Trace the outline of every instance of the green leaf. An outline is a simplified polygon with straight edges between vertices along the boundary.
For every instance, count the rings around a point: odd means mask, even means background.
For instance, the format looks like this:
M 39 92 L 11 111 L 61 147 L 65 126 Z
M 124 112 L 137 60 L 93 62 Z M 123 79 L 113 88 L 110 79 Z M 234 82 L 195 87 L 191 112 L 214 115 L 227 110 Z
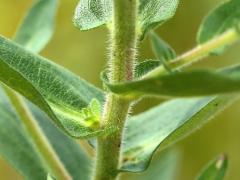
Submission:
M 88 106 L 92 99 L 98 99 L 98 101 L 103 102 L 103 94 L 100 90 L 63 68 L 53 63 L 42 57 L 32 53 L 19 46 L 13 42 L 3 37 L 0 37 L 0 81 L 1 81 L 27 98 L 39 107 L 50 116 L 52 120 L 62 129 L 70 135 L 74 137 L 86 137 L 93 136 L 103 131 L 104 130 L 99 131 L 89 125 L 85 120 L 81 118 L 82 113 L 82 109 Z
M 41 180 L 46 179 L 48 173 L 47 170 L 48 169 L 42 162 L 38 155 L 38 153 L 33 146 L 30 139 L 25 131 L 25 130 L 17 116 L 4 92 L 0 89 L 0 155 L 16 169 L 20 174 L 24 176 L 24 179 L 33 180 Z M 29 103 L 28 104 L 29 106 L 45 134 L 59 157 L 74 179 L 79 180 L 84 180 L 88 179 L 91 162 L 83 151 L 80 147 L 78 143 L 72 139 L 68 137 L 60 131 L 52 124 L 47 116 L 36 107 Z
M 240 65 L 219 71 L 209 71 L 203 70 L 184 72 L 177 72 L 166 75 L 140 80 L 136 80 L 131 82 L 115 84 L 106 83 L 110 90 L 115 93 L 123 95 L 130 98 L 136 98 L 140 96 L 144 96 L 149 95 L 153 96 L 182 97 L 186 97 L 199 96 L 219 94 L 236 92 L 240 90 Z
M 127 131 L 125 131 L 124 136 L 123 143 L 122 165 L 121 170 L 124 171 L 139 172 L 144 170 L 148 167 L 152 157 L 154 153 L 158 150 L 162 150 L 166 148 L 180 140 L 193 132 L 201 127 L 220 112 L 228 105 L 237 98 L 234 96 L 219 96 L 217 97 L 194 98 L 188 99 L 183 99 L 171 100 L 138 115 L 131 117 L 127 122 L 126 127 Z
M 210 13 L 203 21 L 203 22 L 200 27 L 197 40 L 199 44 L 201 44 L 212 39 L 217 36 L 229 29 L 232 28 L 240 22 L 240 1 L 238 0 L 230 0 L 223 3 L 212 11 Z
M 154 159 L 149 168 L 144 172 L 136 174 L 136 173 L 127 174 L 128 180 L 175 180 L 177 176 L 176 176 L 178 172 L 178 167 L 180 164 L 180 159 L 181 153 L 178 151 L 174 149 L 166 152 L 161 152 L 161 154 L 157 154 L 157 155 Z
M 221 155 L 215 159 L 206 166 L 202 171 L 198 177 L 197 180 L 223 180 L 227 170 L 228 162 L 227 157 L 225 155 Z
M 157 34 L 152 31 L 150 34 L 150 38 L 152 46 L 153 52 L 154 52 L 157 59 L 161 61 L 162 64 L 167 71 L 172 72 L 171 68 L 167 65 L 167 61 L 172 60 L 176 57 L 176 53 L 175 52 L 169 44 L 168 44 L 160 38 Z
M 135 78 L 139 78 L 144 75 L 148 73 L 148 72 L 161 65 L 161 62 L 157 60 L 146 60 L 136 65 L 134 73 Z
M 177 0 L 140 0 L 139 14 L 139 18 L 142 37 L 146 34 L 145 33 L 154 28 L 162 24 L 174 16 L 175 13 L 178 6 L 179 1 Z
M 80 0 L 75 11 L 75 15 L 74 16 L 73 21 L 76 27 L 77 27 L 81 30 L 88 30 L 102 25 L 105 24 L 110 21 L 112 14 L 112 0 Z
M 150 38 L 152 46 L 153 51 L 155 54 L 156 58 L 162 62 L 163 60 L 163 63 L 167 61 L 172 60 L 176 57 L 176 54 L 173 48 L 158 36 L 156 33 L 152 32 L 150 34 Z
M 24 19 L 15 37 L 15 41 L 20 44 L 24 46 L 25 48 L 34 52 L 39 52 L 47 43 L 53 34 L 55 17 L 56 14 L 58 1 L 56 0 L 38 0 L 31 8 L 30 10 Z
M 81 0 L 77 6 L 73 20 L 76 27 L 77 27 L 81 30 L 88 30 L 111 22 L 113 5 L 112 4 L 112 0 Z M 178 4 L 178 0 L 140 0 L 139 13 L 139 27 L 142 38 L 146 32 L 151 29 L 163 23 L 169 19 L 175 14 Z

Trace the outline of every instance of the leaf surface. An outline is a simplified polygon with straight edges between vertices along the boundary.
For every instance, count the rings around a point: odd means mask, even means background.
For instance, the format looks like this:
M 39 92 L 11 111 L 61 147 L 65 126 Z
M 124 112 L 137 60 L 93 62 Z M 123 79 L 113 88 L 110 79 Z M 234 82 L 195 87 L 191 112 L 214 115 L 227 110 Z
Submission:
M 162 150 L 166 148 L 180 140 L 193 132 L 201 127 L 230 104 L 237 97 L 229 96 L 219 96 L 217 97 L 210 97 L 172 100 L 164 103 L 138 115 L 131 117 L 127 122 L 124 134 L 123 144 L 122 165 L 121 170 L 123 171 L 140 172 L 144 170 L 148 167 L 152 157 L 156 150 Z
M 198 177 L 197 180 L 223 180 L 225 176 L 227 169 L 228 165 L 228 161 L 226 156 L 225 155 L 221 155 L 212 161 L 205 167 L 204 168 Z
M 18 92 L 40 107 L 44 111 L 45 111 L 58 126 L 70 135 L 74 137 L 84 137 L 96 135 L 97 131 L 91 128 L 91 123 L 89 124 L 85 119 L 81 118 L 82 113 L 81 109 L 88 106 L 88 105 L 94 98 L 101 102 L 103 101 L 103 94 L 100 90 L 68 71 L 62 67 L 57 65 L 42 57 L 32 53 L 19 46 L 13 42 L 3 37 L 0 37 L 0 81 Z
M 87 30 L 112 22 L 112 11 L 113 7 L 112 0 L 81 0 L 77 6 L 73 20 L 76 27 L 77 27 L 81 30 Z M 151 29 L 163 23 L 171 18 L 175 14 L 178 4 L 178 0 L 140 0 L 139 13 L 139 20 L 138 24 L 141 32 L 140 31 L 142 38 L 146 32 Z

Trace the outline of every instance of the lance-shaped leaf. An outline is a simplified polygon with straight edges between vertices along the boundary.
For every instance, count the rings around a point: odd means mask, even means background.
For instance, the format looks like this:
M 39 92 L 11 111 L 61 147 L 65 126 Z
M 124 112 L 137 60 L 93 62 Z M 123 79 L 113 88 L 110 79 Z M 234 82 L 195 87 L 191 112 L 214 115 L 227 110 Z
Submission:
M 103 94 L 100 90 L 63 68 L 38 55 L 32 53 L 19 46 L 13 42 L 3 37 L 0 37 L 0 81 L 1 81 L 8 86 L 17 91 L 45 111 L 58 126 L 70 135 L 74 137 L 84 137 L 96 135 L 99 131 L 92 127 L 91 128 L 92 123 L 83 118 L 82 113 L 82 109 L 87 106 L 94 98 L 101 102 L 103 101 Z
M 176 53 L 175 52 L 169 44 L 168 44 L 163 40 L 155 33 L 152 31 L 150 34 L 150 38 L 152 46 L 153 52 L 154 52 L 157 59 L 161 62 L 164 67 L 168 72 L 172 72 L 170 67 L 167 65 L 167 61 L 172 60 L 176 57 Z
M 24 128 L 21 123 L 16 113 L 11 106 L 11 105 L 2 89 L 0 87 L 0 155 L 18 171 L 25 179 L 30 180 L 41 180 L 46 179 L 47 175 L 47 168 L 42 162 L 29 137 L 26 133 Z M 91 161 L 79 146 L 79 144 L 75 141 L 64 134 L 52 124 L 47 116 L 36 107 L 29 103 L 28 104 L 29 106 L 48 139 L 57 154 L 67 169 L 75 180 L 84 180 L 88 179 L 89 175 L 89 166 L 91 166 Z
M 111 0 L 80 0 L 75 12 L 74 18 L 74 22 L 75 26 L 82 30 L 87 30 L 106 24 L 111 22 L 113 5 Z M 139 13 L 138 17 L 139 21 L 138 26 L 139 24 L 142 38 L 147 31 L 163 23 L 169 19 L 175 14 L 178 4 L 178 0 L 140 0 Z
M 198 35 L 197 42 L 201 44 L 207 41 L 208 41 L 224 32 L 228 29 L 233 27 L 238 24 L 239 24 L 240 20 L 240 1 L 238 0 L 230 0 L 223 3 L 215 9 L 212 11 L 210 13 L 204 20 L 202 24 L 198 33 Z
M 140 78 L 144 75 L 148 73 L 148 72 L 161 65 L 161 62 L 158 60 L 146 60 L 142 62 L 140 62 L 140 63 L 136 65 L 134 73 L 135 78 Z
M 150 34 L 150 38 L 152 46 L 153 51 L 157 59 L 164 61 L 164 62 L 167 61 L 174 59 L 176 56 L 176 54 L 173 48 L 167 43 L 158 36 L 155 32 L 151 32 Z
M 23 20 L 23 21 L 18 31 L 15 36 L 15 41 L 24 46 L 25 48 L 34 52 L 38 52 L 47 44 L 49 40 L 52 36 L 54 29 L 56 10 L 57 12 L 57 7 L 58 1 L 56 0 L 38 0 L 31 8 L 28 13 Z
M 123 95 L 130 98 L 134 98 L 148 95 L 157 96 L 180 97 L 186 97 L 199 96 L 219 94 L 236 92 L 240 90 L 240 65 L 219 71 L 209 71 L 203 70 L 184 72 L 176 72 L 166 75 L 140 80 L 124 83 L 115 84 L 111 84 L 107 83 L 107 85 L 112 92 Z
M 122 156 L 122 165 L 121 170 L 124 171 L 139 172 L 144 170 L 148 167 L 152 157 L 156 150 L 162 150 L 168 147 L 198 129 L 220 112 L 232 102 L 237 98 L 233 96 L 220 96 L 218 97 L 209 97 L 201 98 L 183 99 L 171 100 L 138 115 L 134 116 L 128 120 L 126 126 L 124 134 Z
M 227 170 L 228 162 L 227 157 L 225 155 L 221 155 L 215 159 L 211 162 L 205 167 L 204 168 L 200 174 L 197 178 L 197 180 L 223 180 L 225 176 Z

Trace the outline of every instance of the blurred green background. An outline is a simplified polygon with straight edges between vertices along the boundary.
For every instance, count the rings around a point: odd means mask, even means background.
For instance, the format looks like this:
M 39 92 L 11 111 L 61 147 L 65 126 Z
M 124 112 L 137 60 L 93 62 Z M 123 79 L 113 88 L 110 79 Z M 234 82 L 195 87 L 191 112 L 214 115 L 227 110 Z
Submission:
M 107 49 L 108 33 L 104 27 L 85 32 L 78 31 L 72 24 L 72 16 L 78 0 L 61 0 L 57 21 L 56 31 L 53 38 L 42 54 L 52 60 L 68 68 L 72 71 L 89 81 L 100 87 L 101 83 L 99 79 L 99 73 L 105 67 L 106 59 L 108 55 Z M 192 180 L 196 176 L 203 165 L 220 153 L 224 152 L 229 156 L 230 162 L 230 166 L 227 177 L 228 180 L 240 180 L 240 173 L 239 169 L 240 165 L 240 114 L 239 110 L 240 106 L 240 102 L 237 102 L 208 124 L 194 134 L 175 145 L 182 151 L 183 156 L 177 180 Z M 173 19 L 156 30 L 161 37 L 169 42 L 176 50 L 179 54 L 189 49 L 195 45 L 196 33 L 203 16 L 207 14 L 210 10 L 220 2 L 220 0 L 203 0 L 199 1 L 193 0 L 180 0 L 181 2 L 176 15 Z M 22 17 L 30 6 L 32 2 L 31 0 L 0 0 L 0 34 L 10 38 L 14 33 Z M 231 48 L 221 57 L 211 57 L 208 62 L 204 62 L 198 63 L 195 67 L 215 68 L 234 63 L 237 63 L 240 59 L 240 43 Z M 0 180 L 15 180 L 22 179 L 6 162 L 0 158 Z M 139 59 L 154 58 L 147 38 L 140 46 Z M 145 100 L 137 106 L 133 113 L 139 112 L 159 102 L 151 100 Z

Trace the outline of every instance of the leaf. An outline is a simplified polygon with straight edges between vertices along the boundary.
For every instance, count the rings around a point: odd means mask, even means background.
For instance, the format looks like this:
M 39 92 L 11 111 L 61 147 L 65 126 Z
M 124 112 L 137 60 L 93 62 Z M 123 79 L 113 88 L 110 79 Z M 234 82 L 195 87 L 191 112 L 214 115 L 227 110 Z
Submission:
M 111 22 L 113 5 L 111 0 L 81 0 L 77 6 L 73 20 L 74 24 L 81 30 L 88 30 Z M 139 27 L 142 38 L 146 32 L 151 29 L 163 23 L 169 19 L 175 14 L 178 4 L 178 0 L 140 0 L 139 13 Z
M 172 47 L 159 37 L 156 33 L 152 32 L 150 34 L 150 38 L 152 46 L 152 48 L 156 56 L 156 58 L 164 62 L 174 59 L 176 56 L 176 54 Z
M 89 125 L 85 120 L 81 118 L 82 113 L 82 109 L 88 106 L 92 99 L 98 99 L 98 101 L 103 102 L 103 94 L 100 90 L 63 68 L 53 63 L 42 57 L 32 53 L 19 46 L 13 42 L 3 37 L 0 37 L 0 81 L 1 81 L 27 98 L 47 113 L 57 126 L 73 137 L 86 137 L 93 136 L 103 131 L 104 130 L 99 131 Z
M 240 1 L 238 0 L 230 0 L 223 3 L 212 11 L 210 13 L 203 21 L 203 22 L 200 27 L 198 34 L 197 40 L 199 44 L 201 44 L 205 42 L 210 40 L 226 31 L 228 29 L 232 28 L 240 22 Z
M 211 162 L 203 169 L 201 173 L 198 177 L 197 180 L 223 180 L 227 170 L 228 162 L 227 157 L 225 155 L 221 155 L 215 159 Z
M 148 73 L 148 72 L 161 65 L 161 62 L 157 60 L 146 60 L 136 65 L 134 73 L 135 78 L 139 78 L 144 75 Z
M 107 23 L 111 19 L 112 13 L 112 0 L 80 0 L 75 11 L 75 15 L 74 16 L 73 21 L 76 27 L 77 27 L 81 30 L 88 30 L 102 25 Z
M 175 13 L 178 6 L 179 1 L 177 0 L 140 0 L 139 15 L 141 30 L 142 37 L 150 30 L 162 24 L 174 16 Z
M 46 179 L 47 175 L 47 168 L 42 164 L 37 152 L 33 146 L 30 138 L 25 132 L 25 130 L 17 116 L 4 92 L 0 89 L 0 155 L 12 165 L 20 174 L 24 176 L 24 179 L 33 180 L 41 180 Z M 61 132 L 52 124 L 47 116 L 36 107 L 29 103 L 28 104 L 38 122 L 57 154 L 74 179 L 79 180 L 84 180 L 88 179 L 91 162 L 81 148 L 77 142 L 71 139 Z
M 153 52 L 154 52 L 157 59 L 161 61 L 162 64 L 167 71 L 171 73 L 172 72 L 171 68 L 167 65 L 167 61 L 173 60 L 176 56 L 176 55 L 175 51 L 171 48 L 171 46 L 161 39 L 157 34 L 152 31 L 150 34 L 150 38 L 152 46 Z
M 145 96 L 149 95 L 153 96 L 157 96 L 182 97 L 186 97 L 199 96 L 219 94 L 237 92 L 240 90 L 240 65 L 219 71 L 209 71 L 203 70 L 184 72 L 176 72 L 171 74 L 140 80 L 136 80 L 131 82 L 115 84 L 110 84 L 107 82 L 106 84 L 111 91 L 115 93 L 123 95 L 130 98 L 136 98 L 140 96 Z
M 24 18 L 22 23 L 15 37 L 15 41 L 24 46 L 25 48 L 34 52 L 39 52 L 47 43 L 53 34 L 55 17 L 56 14 L 58 1 L 56 0 L 38 0 L 31 8 L 25 18 Z
M 174 149 L 166 152 L 160 152 L 162 153 L 157 155 L 157 156 L 151 164 L 149 168 L 144 172 L 140 173 L 135 173 L 127 174 L 128 180 L 175 180 L 177 176 L 176 176 L 178 172 L 178 167 L 180 164 L 180 157 L 181 153 L 178 151 Z M 130 175 L 130 179 L 129 177 Z
M 158 150 L 162 150 L 166 148 L 200 128 L 225 108 L 237 98 L 234 96 L 219 96 L 217 97 L 210 97 L 172 100 L 164 103 L 138 115 L 132 117 L 127 121 L 123 138 L 122 163 L 121 171 L 140 172 L 144 170 L 148 167 L 154 153 Z

